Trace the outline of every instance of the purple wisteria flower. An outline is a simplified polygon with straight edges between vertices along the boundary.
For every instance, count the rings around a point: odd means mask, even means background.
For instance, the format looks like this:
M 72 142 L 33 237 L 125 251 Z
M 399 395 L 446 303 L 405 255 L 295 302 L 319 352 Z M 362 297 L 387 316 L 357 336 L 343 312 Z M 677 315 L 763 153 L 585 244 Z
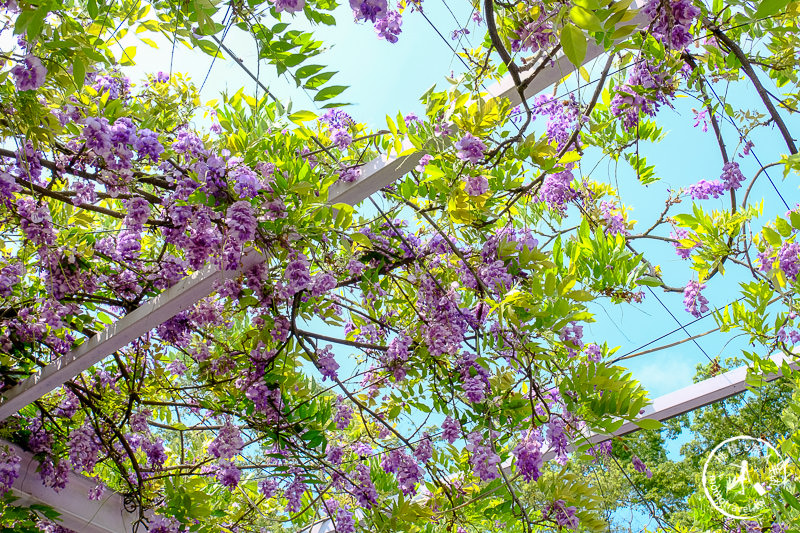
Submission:
M 305 0 L 270 0 L 274 2 L 275 10 L 279 13 L 284 11 L 292 13 L 302 11 L 305 5 Z
M 22 62 L 17 64 L 10 72 L 14 77 L 15 85 L 18 91 L 23 91 L 36 90 L 44 84 L 47 73 L 47 69 L 43 65 L 40 59 L 35 56 L 28 54 Z
M 342 397 L 338 396 L 336 400 L 336 413 L 334 417 L 334 422 L 337 428 L 341 430 L 346 429 L 351 423 L 353 412 L 353 408 L 344 402 Z
M 708 301 L 700 292 L 707 286 L 696 281 L 692 280 L 687 285 L 684 290 L 684 303 L 686 311 L 698 318 L 704 313 L 709 312 Z
M 558 526 L 570 529 L 577 529 L 579 525 L 579 520 L 576 514 L 577 509 L 573 506 L 566 506 L 565 500 L 555 500 L 545 509 L 543 515 L 545 519 L 553 520 Z
M 211 443 L 208 448 L 209 452 L 215 457 L 221 459 L 231 459 L 240 452 L 244 445 L 239 428 L 227 421 L 218 432 L 217 436 Z
M 70 433 L 68 446 L 70 460 L 74 468 L 92 473 L 97 462 L 100 449 L 100 445 L 95 434 L 94 430 L 88 422 L 81 427 L 74 430 Z
M 137 196 L 123 201 L 123 203 L 127 209 L 127 213 L 124 222 L 131 229 L 138 230 L 142 229 L 144 225 L 151 213 L 151 208 L 150 204 L 146 199 Z
M 154 132 L 148 129 L 142 129 L 138 131 L 138 138 L 134 144 L 134 149 L 138 152 L 140 159 L 148 158 L 154 163 L 158 163 L 160 156 L 164 149 L 158 139 L 158 135 Z
M 338 379 L 337 369 L 339 369 L 339 365 L 336 361 L 332 352 L 332 345 L 325 346 L 319 353 L 318 356 L 317 366 L 320 372 L 323 376 L 323 382 L 327 379 L 334 381 Z
M 552 41 L 554 37 L 553 24 L 550 17 L 544 12 L 540 10 L 540 14 L 537 20 L 523 23 L 515 32 L 516 38 L 511 40 L 512 51 L 528 51 L 534 53 L 548 46 Z
M 470 463 L 472 464 L 475 475 L 485 482 L 499 477 L 498 465 L 501 461 L 500 457 L 494 452 L 489 444 L 484 442 L 484 439 L 479 432 L 473 432 L 468 435 L 466 449 L 471 452 Z
M 0 449 L 0 496 L 2 496 L 10 490 L 14 482 L 19 476 L 21 458 L 8 449 L 4 450 Z
M 345 508 L 339 508 L 337 511 L 335 522 L 337 532 L 342 533 L 355 533 L 355 520 L 353 514 Z
M 707 199 L 711 197 L 717 198 L 723 194 L 726 190 L 725 184 L 717 180 L 708 181 L 703 179 L 688 188 L 688 193 L 692 199 Z
M 391 43 L 396 43 L 398 40 L 398 36 L 401 32 L 402 21 L 402 17 L 400 13 L 392 9 L 385 17 L 379 19 L 375 22 L 374 27 L 379 39 L 384 39 Z
M 421 481 L 424 473 L 413 457 L 407 454 L 402 449 L 396 448 L 384 456 L 381 466 L 386 473 L 395 473 L 398 484 L 404 495 L 416 494 L 416 484 Z
M 241 476 L 241 470 L 229 461 L 222 461 L 219 468 L 218 468 L 216 477 L 220 484 L 226 487 L 231 491 L 238 486 Z
M 474 197 L 484 195 L 489 189 L 489 185 L 487 177 L 479 174 L 478 176 L 467 176 L 465 179 L 465 192 L 470 196 Z
M 370 467 L 366 464 L 361 463 L 357 465 L 354 474 L 354 485 L 353 492 L 361 507 L 366 509 L 370 509 L 378 502 L 378 493 L 371 478 Z
M 423 439 L 417 444 L 417 448 L 413 452 L 414 456 L 419 462 L 423 463 L 427 463 L 432 457 L 433 448 L 432 446 L 432 442 L 427 432 L 423 434 Z
M 353 11 L 354 16 L 356 20 L 368 20 L 374 23 L 377 19 L 385 17 L 388 11 L 388 5 L 387 0 L 350 0 L 349 3 Z
M 721 176 L 721 179 L 725 186 L 726 190 L 735 190 L 740 188 L 742 183 L 745 179 L 745 178 L 740 169 L 738 162 L 728 162 L 723 165 L 723 172 Z
M 244 200 L 235 202 L 228 208 L 226 222 L 228 226 L 230 238 L 237 244 L 241 244 L 251 240 L 255 237 L 257 222 L 254 215 L 252 206 Z
M 538 480 L 541 474 L 540 470 L 543 462 L 543 457 L 541 452 L 542 444 L 542 438 L 539 430 L 534 430 L 523 438 L 512 451 L 513 454 L 516 458 L 516 464 L 518 472 L 522 475 L 525 480 L 529 482 Z
M 462 160 L 477 163 L 482 160 L 486 147 L 482 141 L 469 133 L 466 133 L 460 140 L 455 143 L 455 148 L 458 150 L 457 157 Z
M 152 519 L 150 520 L 148 533 L 179 533 L 180 529 L 180 522 L 172 517 L 168 517 L 157 515 Z
M 637 456 L 633 455 L 631 460 L 634 468 L 637 472 L 644 473 L 648 479 L 652 477 L 652 473 L 642 460 Z
M 429 155 L 430 154 L 426 154 L 421 157 L 419 162 L 415 169 L 418 172 L 424 172 L 425 168 L 429 162 L 433 159 L 433 156 Z
M 673 80 L 665 73 L 659 70 L 659 66 L 655 66 L 645 61 L 637 61 L 631 68 L 630 73 L 624 84 L 618 86 L 610 104 L 610 110 L 613 117 L 622 117 L 622 126 L 629 131 L 638 125 L 640 112 L 645 115 L 654 117 L 662 103 L 670 106 L 669 99 L 674 93 L 675 88 Z
M 447 416 L 441 426 L 442 430 L 442 437 L 446 440 L 451 444 L 457 440 L 461 435 L 461 425 L 459 421 L 448 416 Z
M 700 9 L 694 6 L 691 0 L 677 0 L 664 2 L 660 0 L 649 0 L 641 11 L 652 20 L 648 30 L 651 35 L 668 47 L 681 50 L 691 43 L 692 37 L 689 31 L 697 16 L 701 13 Z
M 779 263 L 779 267 L 784 274 L 789 280 L 796 281 L 797 277 L 800 272 L 800 243 L 794 242 L 790 243 L 785 241 L 778 252 L 777 257 Z

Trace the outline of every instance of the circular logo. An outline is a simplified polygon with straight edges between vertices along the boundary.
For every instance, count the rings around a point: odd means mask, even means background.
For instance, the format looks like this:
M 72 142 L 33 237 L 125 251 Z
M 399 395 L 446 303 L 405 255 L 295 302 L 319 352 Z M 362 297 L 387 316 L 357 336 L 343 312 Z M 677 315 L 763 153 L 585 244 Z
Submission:
M 706 497 L 714 508 L 727 517 L 740 520 L 754 519 L 768 504 L 771 498 L 778 497 L 778 487 L 786 482 L 786 461 L 781 459 L 779 451 L 766 440 L 748 436 L 737 436 L 723 441 L 714 448 L 706 460 L 703 468 L 702 483 Z

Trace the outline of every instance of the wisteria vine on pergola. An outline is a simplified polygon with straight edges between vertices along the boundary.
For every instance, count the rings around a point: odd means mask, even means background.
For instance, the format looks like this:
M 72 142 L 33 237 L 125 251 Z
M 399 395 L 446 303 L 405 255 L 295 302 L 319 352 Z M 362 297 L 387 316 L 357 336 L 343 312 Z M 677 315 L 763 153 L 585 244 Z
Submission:
M 488 0 L 472 3 L 474 24 L 487 32 L 482 45 L 460 53 L 470 69 L 447 90 L 422 94 L 425 116 L 399 113 L 376 130 L 356 121 L 337 103 L 321 114 L 298 110 L 266 93 L 239 92 L 203 106 L 193 82 L 175 70 L 132 81 L 125 75 L 135 58 L 134 34 L 151 46 L 153 34 L 218 57 L 230 26 L 250 33 L 262 60 L 302 85 L 320 103 L 332 102 L 344 90 L 321 65 L 324 44 L 292 25 L 298 19 L 333 25 L 335 2 L 326 0 L 226 1 L 3 1 L 0 98 L 0 395 L 188 275 L 210 265 L 233 272 L 252 249 L 264 260 L 216 286 L 213 293 L 0 423 L 0 436 L 35 454 L 43 484 L 64 492 L 70 469 L 97 479 L 90 500 L 116 490 L 138 514 L 138 531 L 293 531 L 330 516 L 338 531 L 475 531 L 604 530 L 591 479 L 564 475 L 573 463 L 596 462 L 625 449 L 638 476 L 649 470 L 620 437 L 607 446 L 591 447 L 588 432 L 611 433 L 647 405 L 647 393 L 615 359 L 605 338 L 584 338 L 583 325 L 594 320 L 589 302 L 628 306 L 661 291 L 683 292 L 686 311 L 696 317 L 709 311 L 703 289 L 727 276 L 746 281 L 714 317 L 720 330 L 748 336 L 755 373 L 778 370 L 768 357 L 800 342 L 794 288 L 800 269 L 800 211 L 763 219 L 763 202 L 749 193 L 773 166 L 792 191 L 800 163 L 788 116 L 797 110 L 798 2 L 647 0 L 638 11 L 630 0 Z M 659 110 L 673 106 L 679 94 L 697 99 L 696 127 L 709 128 L 719 147 L 719 173 L 662 199 L 663 212 L 643 213 L 648 229 L 636 232 L 627 208 L 597 167 L 581 165 L 588 152 L 629 167 L 644 187 L 658 178 L 639 151 L 639 144 L 663 139 Z M 359 181 L 363 164 L 382 154 L 419 154 L 418 166 L 357 206 L 329 202 L 331 187 Z M 350 1 L 356 24 L 374 24 L 378 40 L 402 40 L 402 18 L 425 10 L 425 2 Z M 524 98 L 525 87 L 561 53 L 572 62 L 584 88 L 562 97 Z M 800 523 L 793 495 L 775 498 L 748 527 L 781 530 Z M 696 277 L 679 279 L 637 250 L 643 241 L 655 241 L 690 264 Z M 36 507 L 0 522 L 16 531 L 57 530 Z M 750 109 L 734 110 L 714 88 L 720 81 L 754 88 Z M 19 472 L 19 458 L 0 445 L 0 493 L 8 493 Z M 745 172 L 756 132 L 771 131 L 770 159 Z M 510 74 L 523 103 L 487 97 L 485 86 Z M 591 76 L 582 66 L 588 46 L 597 44 L 607 52 Z M 722 518 L 702 508 L 697 522 L 721 529 Z M 797 458 L 797 441 L 788 439 L 781 449 Z M 555 453 L 555 467 L 541 463 L 547 449 Z

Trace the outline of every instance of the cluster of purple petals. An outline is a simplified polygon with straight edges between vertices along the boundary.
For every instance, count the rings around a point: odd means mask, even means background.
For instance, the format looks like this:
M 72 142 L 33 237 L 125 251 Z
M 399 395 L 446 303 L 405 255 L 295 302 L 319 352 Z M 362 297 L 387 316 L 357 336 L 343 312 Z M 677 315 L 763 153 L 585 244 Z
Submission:
M 339 180 L 346 183 L 352 183 L 356 182 L 360 178 L 362 171 L 359 166 L 342 166 L 339 170 Z
M 551 520 L 561 527 L 576 530 L 579 525 L 579 520 L 576 515 L 577 509 L 573 506 L 567 506 L 564 500 L 555 500 L 546 508 L 543 514 L 545 519 Z
M 343 110 L 336 108 L 331 108 L 318 120 L 328 125 L 331 130 L 342 129 L 346 129 L 355 123 L 351 116 Z
M 705 287 L 705 285 L 693 280 L 687 284 L 684 290 L 684 298 L 683 300 L 686 311 L 695 317 L 699 317 L 704 313 L 709 312 L 708 301 L 702 294 L 701 292 Z
M 354 474 L 354 479 L 355 483 L 352 491 L 358 501 L 360 506 L 366 509 L 372 508 L 378 502 L 378 493 L 371 478 L 370 469 L 368 465 L 361 463 L 356 466 Z
M 596 344 L 592 343 L 585 346 L 584 348 L 584 352 L 588 360 L 594 362 L 600 362 L 602 357 L 602 351 L 601 347 Z
M 335 522 L 337 532 L 342 533 L 355 533 L 355 520 L 353 514 L 345 508 L 340 508 L 337 510 Z
M 537 430 L 533 430 L 522 439 L 512 451 L 513 454 L 516 458 L 516 464 L 518 472 L 522 475 L 525 480 L 529 482 L 538 480 L 541 474 L 540 470 L 543 462 L 543 457 L 541 452 L 542 444 L 541 433 Z
M 226 223 L 228 227 L 228 234 L 234 243 L 241 244 L 254 239 L 257 226 L 257 222 L 251 205 L 243 199 L 232 204 L 228 209 L 226 215 Z
M 688 248 L 684 247 L 680 242 L 673 242 L 672 244 L 675 249 L 677 255 L 682 259 L 688 259 L 691 255 L 692 250 L 700 244 L 695 242 L 692 247 Z M 670 233 L 670 237 L 677 240 L 687 240 L 689 236 L 689 231 L 683 228 L 675 228 L 675 230 Z
M 797 277 L 800 272 L 800 243 L 794 242 L 790 243 L 785 241 L 778 252 L 777 257 L 780 269 L 789 280 L 796 281 Z
M 395 474 L 399 487 L 404 495 L 412 495 L 416 493 L 415 485 L 423 479 L 424 472 L 413 457 L 409 455 L 402 449 L 396 448 L 384 456 L 381 466 L 385 472 Z
M 460 140 L 455 143 L 455 147 L 458 151 L 457 156 L 459 159 L 473 163 L 477 163 L 483 159 L 484 153 L 487 148 L 481 140 L 469 133 L 466 133 Z
M 546 203 L 550 209 L 564 214 L 567 202 L 574 198 L 577 194 L 571 185 L 574 178 L 570 168 L 560 172 L 547 174 L 544 179 L 538 193 L 537 198 L 541 201 Z
M 231 459 L 240 452 L 244 445 L 239 428 L 227 421 L 218 432 L 216 437 L 211 443 L 208 448 L 209 452 L 215 457 L 221 459 Z
M 265 383 L 261 381 L 257 381 L 248 388 L 245 394 L 248 399 L 254 402 L 255 408 L 266 417 L 268 422 L 276 422 L 280 419 L 284 404 L 280 389 L 276 388 L 272 389 Z
M 727 190 L 725 184 L 717 180 L 708 181 L 704 179 L 688 187 L 688 193 L 693 200 L 701 199 L 718 198 Z
M 692 199 L 707 199 L 711 197 L 716 198 L 728 191 L 739 189 L 745 178 L 741 171 L 737 162 L 729 162 L 724 164 L 721 179 L 709 181 L 705 180 L 701 180 L 697 183 L 692 185 L 688 188 L 688 193 Z
M 337 428 L 341 430 L 345 429 L 351 424 L 353 413 L 353 408 L 349 405 L 345 403 L 341 397 L 337 397 L 336 402 L 336 413 L 334 417 L 334 422 Z
M 606 226 L 606 230 L 605 231 L 607 235 L 628 235 L 629 233 L 622 210 L 617 207 L 614 203 L 608 202 L 602 202 L 600 206 L 601 216 Z
M 442 437 L 446 440 L 451 444 L 457 440 L 461 435 L 461 425 L 459 421 L 448 416 L 447 416 L 441 426 L 442 430 Z
M 381 356 L 381 360 L 388 370 L 392 372 L 396 382 L 402 381 L 406 375 L 406 364 L 409 358 L 409 349 L 413 341 L 409 336 L 402 334 L 394 338 L 390 342 L 385 353 Z
M 543 11 L 537 20 L 523 23 L 519 29 L 515 31 L 516 38 L 511 40 L 512 51 L 516 52 L 523 51 L 528 51 L 534 53 L 542 49 L 547 48 L 552 41 L 554 37 L 552 17 L 547 17 Z
M 179 533 L 180 529 L 180 523 L 174 518 L 157 515 L 149 522 L 148 533 Z
M 97 92 L 101 96 L 107 93 L 109 101 L 127 97 L 130 92 L 130 79 L 118 72 L 112 72 L 106 74 L 94 75 L 94 81 L 92 86 Z
M 398 11 L 392 10 L 384 17 L 379 19 L 375 22 L 374 27 L 379 39 L 384 39 L 391 43 L 396 43 L 398 40 L 398 36 L 401 32 L 402 20 L 402 16 Z
M 11 297 L 13 287 L 19 283 L 22 275 L 24 274 L 24 268 L 22 263 L 10 263 L 1 268 L 0 269 L 0 297 Z
M 68 477 L 70 468 L 69 461 L 64 458 L 56 464 L 54 458 L 48 455 L 40 463 L 39 471 L 42 482 L 45 486 L 51 488 L 56 492 L 63 490 L 67 486 L 69 478 Z
M 287 299 L 290 298 L 299 292 L 310 288 L 312 284 L 312 278 L 309 270 L 310 264 L 306 256 L 302 254 L 300 254 L 288 263 L 284 275 L 284 280 L 286 283 L 283 294 Z
M 284 495 L 287 499 L 286 512 L 293 513 L 300 511 L 302 507 L 301 500 L 303 495 L 306 491 L 306 486 L 302 479 L 299 475 L 296 475 L 293 480 L 284 491 Z
M 486 193 L 489 189 L 488 179 L 483 175 L 476 176 L 465 176 L 465 192 L 470 196 L 480 196 Z
M 267 499 L 272 498 L 276 493 L 279 487 L 277 480 L 266 478 L 259 481 L 258 485 L 258 489 L 261 494 Z
M 230 490 L 234 489 L 238 486 L 241 476 L 241 471 L 232 461 L 221 461 L 217 471 L 216 478 L 219 483 Z
M 421 157 L 419 162 L 417 166 L 415 168 L 416 171 L 421 173 L 424 172 L 425 168 L 428 164 L 433 158 L 434 157 L 428 154 L 426 154 Z
M 725 186 L 725 190 L 736 190 L 740 188 L 742 183 L 745 179 L 745 178 L 740 169 L 738 162 L 728 162 L 723 164 L 723 172 L 721 176 L 721 179 Z
M 47 69 L 43 65 L 40 59 L 35 56 L 28 54 L 22 62 L 17 64 L 10 72 L 14 77 L 15 85 L 18 91 L 23 91 L 36 90 L 44 84 L 47 73 Z
M 635 128 L 639 122 L 639 113 L 653 117 L 663 103 L 669 106 L 669 99 L 674 93 L 674 82 L 668 75 L 660 71 L 654 66 L 644 60 L 639 60 L 631 67 L 631 71 L 625 83 L 617 88 L 616 92 L 610 103 L 610 111 L 613 116 L 622 118 L 623 127 L 628 130 Z
M 334 445 L 329 445 L 326 451 L 326 459 L 330 462 L 335 465 L 339 465 L 341 464 L 344 452 L 342 448 L 338 446 Z
M 566 425 L 563 419 L 557 416 L 552 416 L 547 425 L 547 440 L 550 447 L 556 453 L 555 461 L 562 466 L 566 464 L 568 460 L 569 440 L 565 432 Z
M 432 458 L 433 450 L 432 442 L 427 432 L 423 434 L 423 439 L 418 442 L 417 447 L 413 452 L 414 456 L 418 461 L 422 463 L 426 463 Z
M 74 430 L 70 433 L 68 445 L 69 447 L 69 458 L 74 468 L 92 473 L 97 462 L 100 449 L 100 445 L 98 441 L 93 428 L 87 423 L 82 426 Z
M 649 0 L 641 11 L 652 20 L 647 31 L 666 46 L 680 51 L 692 42 L 692 37 L 689 31 L 691 27 L 701 10 L 693 5 L 692 0 L 673 0 L 669 1 L 657 0 Z
M 644 473 L 648 479 L 652 477 L 652 473 L 642 460 L 637 456 L 633 455 L 631 460 L 634 468 L 637 472 Z
M 473 467 L 474 474 L 484 482 L 493 480 L 499 476 L 498 466 L 502 459 L 494 451 L 489 443 L 485 441 L 482 435 L 478 432 L 472 432 L 467 437 L 467 442 L 466 449 L 471 453 L 470 458 L 470 462 Z
M 386 17 L 388 12 L 388 5 L 387 0 L 350 0 L 349 3 L 356 20 L 361 20 L 368 21 L 375 23 L 378 19 Z
M 469 402 L 476 403 L 484 401 L 488 392 L 490 391 L 489 376 L 489 371 L 477 362 L 475 354 L 465 354 L 457 361 L 457 365 L 462 381 L 462 385 L 466 397 Z
M 547 95 L 541 95 L 534 98 L 533 114 L 539 116 L 544 116 L 548 117 L 545 134 L 548 140 L 555 143 L 560 148 L 565 145 L 580 122 L 586 119 L 581 114 L 580 106 L 577 100 L 572 94 L 568 100 L 559 100 Z
M 339 365 L 335 359 L 332 350 L 332 345 L 326 345 L 318 354 L 317 367 L 323 376 L 323 382 L 327 379 L 334 381 L 338 379 L 337 369 L 339 369 Z
M 19 456 L 7 449 L 4 450 L 0 449 L 0 497 L 10 490 L 14 482 L 19 477 L 20 463 L 21 461 Z
M 458 305 L 459 297 L 455 290 L 451 289 L 444 293 L 432 277 L 426 273 L 420 273 L 420 281 L 418 307 L 428 323 L 421 330 L 422 341 L 428 348 L 431 356 L 436 357 L 446 354 L 456 354 L 464 339 L 465 334 L 469 326 L 466 317 Z
M 278 13 L 283 12 L 296 13 L 294 12 L 302 11 L 305 5 L 305 0 L 270 0 L 274 3 L 275 9 Z

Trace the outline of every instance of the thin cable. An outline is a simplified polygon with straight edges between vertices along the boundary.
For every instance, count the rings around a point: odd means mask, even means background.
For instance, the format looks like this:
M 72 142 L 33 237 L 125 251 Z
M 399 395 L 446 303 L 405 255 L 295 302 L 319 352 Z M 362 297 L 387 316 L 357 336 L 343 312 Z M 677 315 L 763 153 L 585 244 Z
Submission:
M 779 197 L 784 204 L 787 210 L 791 209 L 770 176 L 766 169 L 763 170 L 768 180 Z M 748 136 L 743 135 L 741 130 L 732 118 L 726 114 L 722 114 L 734 127 L 739 135 L 740 139 L 745 140 Z M 724 104 L 712 85 L 708 81 L 703 75 L 704 80 L 720 104 L 724 109 Z M 759 166 L 760 167 L 764 167 L 756 153 L 753 146 L 750 151 Z
M 210 66 L 198 92 L 202 92 L 203 89 L 210 75 L 212 69 L 219 54 L 219 50 L 221 45 L 221 41 L 216 38 L 216 35 L 212 35 L 212 37 L 218 44 L 217 49 L 212 59 Z M 226 22 L 230 13 L 231 9 L 229 5 L 221 23 L 224 27 L 222 35 L 222 40 L 225 39 L 230 28 L 230 25 Z
M 679 328 L 685 332 L 687 336 L 691 336 L 691 335 L 686 328 L 680 321 L 672 312 L 663 302 L 653 290 L 651 287 L 647 287 L 649 291 L 656 299 L 667 312 L 675 321 L 679 326 Z M 703 354 L 711 363 L 713 360 L 705 351 L 695 339 L 691 340 Z

